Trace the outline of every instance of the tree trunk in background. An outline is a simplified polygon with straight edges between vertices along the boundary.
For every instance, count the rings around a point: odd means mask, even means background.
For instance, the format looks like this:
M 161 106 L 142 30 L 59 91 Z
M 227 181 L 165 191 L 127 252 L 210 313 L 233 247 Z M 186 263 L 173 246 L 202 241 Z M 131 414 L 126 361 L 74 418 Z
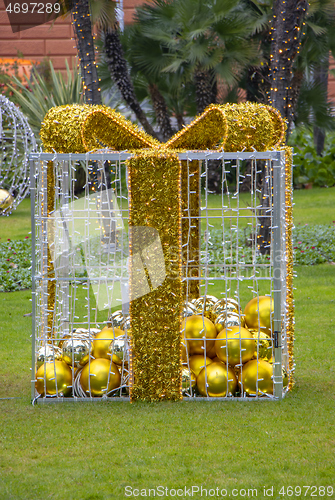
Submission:
M 104 48 L 107 64 L 112 77 L 120 91 L 123 98 L 127 104 L 134 113 L 146 132 L 157 139 L 157 135 L 147 119 L 136 97 L 132 82 L 131 82 L 122 46 L 117 28 L 111 28 L 105 31 Z
M 95 60 L 94 42 L 92 32 L 92 27 L 88 0 L 73 0 L 71 14 L 76 37 L 76 42 L 78 54 L 80 60 L 81 72 L 84 87 L 85 101 L 88 104 L 101 104 L 101 95 Z
M 194 73 L 194 80 L 196 93 L 196 97 L 197 113 L 200 114 L 204 111 L 206 107 L 212 103 L 216 103 L 217 87 L 216 80 L 214 76 L 211 72 L 205 71 L 200 68 Z
M 294 62 L 299 50 L 302 36 L 304 20 L 307 14 L 308 4 L 308 0 L 274 0 L 272 27 L 270 32 L 271 36 L 270 74 L 271 78 L 270 104 L 279 110 L 283 118 L 286 118 L 288 122 L 288 132 L 293 121 L 294 111 L 292 104 L 292 81 L 293 75 L 292 70 Z
M 319 84 L 327 95 L 328 87 L 329 63 L 329 54 L 327 58 L 322 65 L 321 64 L 315 68 L 314 73 L 314 77 L 315 83 Z M 313 133 L 314 142 L 316 149 L 317 155 L 321 156 L 324 148 L 325 140 L 325 130 L 319 127 L 314 126 Z
M 152 101 L 158 126 L 163 140 L 165 141 L 173 136 L 173 132 L 167 106 L 164 98 L 160 92 L 158 86 L 155 84 L 150 84 L 149 87 L 150 96 Z

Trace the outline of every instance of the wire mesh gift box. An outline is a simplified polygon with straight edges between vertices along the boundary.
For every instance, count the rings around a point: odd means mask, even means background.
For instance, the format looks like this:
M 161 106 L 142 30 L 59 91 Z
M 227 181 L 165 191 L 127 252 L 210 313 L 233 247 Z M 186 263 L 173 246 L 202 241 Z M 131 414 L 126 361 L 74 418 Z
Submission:
M 197 400 L 201 398 L 246 399 L 279 399 L 293 386 L 293 345 L 292 250 L 291 150 L 281 146 L 286 128 L 272 108 L 246 103 L 228 107 L 212 106 L 163 146 L 111 110 L 99 107 L 71 106 L 52 109 L 44 120 L 41 135 L 47 150 L 55 151 L 31 156 L 34 244 L 33 372 L 32 397 L 38 401 L 91 400 L 123 398 L 133 400 Z M 76 193 L 76 177 L 79 167 L 85 172 L 86 183 L 82 192 Z M 218 180 L 215 195 L 211 190 L 211 173 L 214 169 Z M 241 186 L 247 181 L 249 191 L 243 194 Z M 255 150 L 235 152 L 246 147 Z

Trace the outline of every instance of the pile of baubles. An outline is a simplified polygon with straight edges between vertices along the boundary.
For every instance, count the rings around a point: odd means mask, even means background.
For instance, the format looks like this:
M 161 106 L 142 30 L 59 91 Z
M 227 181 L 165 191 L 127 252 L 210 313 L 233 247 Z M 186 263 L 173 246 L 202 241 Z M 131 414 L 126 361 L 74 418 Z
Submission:
M 36 361 L 36 390 L 40 395 L 68 397 L 72 394 L 78 397 L 95 397 L 110 396 L 117 390 L 126 389 L 129 379 L 128 365 L 129 361 L 129 338 L 126 331 L 128 318 L 123 317 L 122 312 L 117 310 L 107 322 L 107 326 L 102 329 L 90 329 L 78 328 L 58 341 L 51 339 L 38 349 Z
M 182 326 L 182 387 L 184 395 L 192 396 L 197 393 L 204 397 L 251 396 L 273 395 L 273 371 L 272 360 L 273 348 L 271 335 L 272 329 L 271 325 L 273 309 L 273 303 L 270 297 L 264 296 L 255 297 L 249 301 L 243 312 L 238 302 L 232 298 L 226 298 L 218 299 L 210 294 L 191 301 L 184 305 L 184 320 Z

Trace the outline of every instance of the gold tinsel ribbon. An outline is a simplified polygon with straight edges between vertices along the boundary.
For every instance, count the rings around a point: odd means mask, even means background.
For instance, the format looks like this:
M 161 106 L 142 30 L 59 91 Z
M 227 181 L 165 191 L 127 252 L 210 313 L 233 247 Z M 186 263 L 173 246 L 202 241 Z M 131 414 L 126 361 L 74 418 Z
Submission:
M 181 279 L 181 208 L 180 164 L 177 155 L 163 151 L 148 151 L 140 153 L 128 161 L 128 176 L 130 201 L 129 210 L 130 240 L 130 292 L 131 340 L 132 348 L 130 397 L 132 401 L 137 400 L 155 401 L 164 400 L 181 400 L 181 342 L 180 338 L 182 294 Z M 138 258 L 145 246 L 140 235 L 136 239 L 131 228 L 149 228 L 158 232 L 164 262 L 157 260 L 157 266 L 154 272 L 162 272 L 161 268 L 165 266 L 165 279 L 157 288 L 150 285 L 151 292 L 139 297 L 141 291 L 136 269 Z M 149 262 L 155 260 L 155 252 L 150 257 Z M 145 256 L 141 255 L 141 259 L 144 263 Z
M 286 146 L 285 151 L 285 207 L 286 229 L 286 267 L 286 290 L 287 318 L 286 330 L 287 334 L 287 342 L 289 359 L 288 372 L 288 389 L 291 390 L 294 385 L 294 369 L 295 365 L 294 360 L 294 308 L 293 285 L 293 249 L 292 240 L 293 218 L 293 205 L 292 201 L 293 195 L 292 178 L 293 156 L 292 148 Z
M 53 241 L 54 237 L 53 230 L 53 226 L 49 225 L 47 220 L 47 228 L 46 229 L 48 246 L 47 249 L 47 295 L 48 293 L 47 301 L 47 334 L 48 338 L 54 338 L 53 325 L 55 305 L 56 283 L 54 266 L 52 261 L 50 249 L 50 245 Z M 53 161 L 49 161 L 47 164 L 47 219 L 48 219 L 54 210 L 55 198 L 55 174 Z

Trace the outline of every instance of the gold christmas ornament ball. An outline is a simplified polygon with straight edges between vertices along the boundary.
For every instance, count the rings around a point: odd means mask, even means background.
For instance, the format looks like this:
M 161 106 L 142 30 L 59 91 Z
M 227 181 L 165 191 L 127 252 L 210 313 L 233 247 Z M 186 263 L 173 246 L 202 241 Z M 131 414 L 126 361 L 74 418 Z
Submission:
M 203 342 L 206 342 L 206 350 L 210 350 L 214 344 L 214 340 L 217 334 L 215 326 L 209 319 L 200 315 L 196 315 L 188 317 L 184 320 L 182 330 L 187 341 L 188 348 L 189 354 L 204 354 L 205 347 Z
M 234 394 L 237 386 L 237 382 L 235 374 L 231 367 L 227 367 L 225 364 L 218 362 L 214 362 L 202 369 L 197 378 L 197 388 L 202 396 L 219 397 L 225 397 L 227 394 L 227 385 L 228 387 L 228 393 Z
M 187 355 L 186 342 L 187 341 L 182 338 L 181 341 L 181 359 L 183 363 L 186 362 L 187 362 Z
M 130 316 L 124 316 L 124 319 L 122 323 L 121 328 L 124 331 L 126 331 L 128 336 L 131 336 L 131 327 Z
M 98 358 L 103 358 L 110 359 L 110 353 L 109 351 L 111 342 L 116 338 L 120 336 L 124 335 L 124 331 L 118 328 L 107 328 L 107 327 L 102 330 L 96 336 L 93 340 L 93 346 L 92 353 L 93 357 Z
M 63 394 L 65 397 L 70 395 L 72 390 L 72 370 L 65 362 L 56 360 L 58 361 L 48 362 L 41 365 L 36 374 L 36 380 L 35 385 L 37 392 L 43 396 L 47 394 L 48 395 Z
M 271 297 L 265 296 L 255 297 L 249 301 L 244 310 L 245 320 L 247 327 L 251 329 L 259 329 L 269 335 L 271 334 L 271 314 L 274 310 L 274 305 L 273 301 Z
M 262 359 L 268 361 L 271 359 L 272 355 L 272 342 L 270 337 L 265 333 L 261 331 L 255 330 L 250 329 L 249 331 L 251 332 L 256 342 L 256 349 L 254 355 L 255 358 Z M 258 349 L 258 354 L 257 351 L 257 347 Z
M 240 315 L 239 313 L 235 312 L 232 312 L 228 313 L 222 313 L 215 319 L 214 323 L 216 327 L 216 329 L 218 333 L 224 329 L 225 328 L 235 326 L 240 326 L 244 327 L 245 325 L 245 320 L 244 315 Z
M 191 392 L 191 387 L 193 391 L 194 390 L 196 385 L 196 377 L 194 373 L 191 369 L 189 371 L 188 367 L 183 367 L 181 373 L 181 379 L 182 391 L 183 393 L 190 392 Z
M 217 355 L 222 362 L 227 363 L 232 366 L 249 361 L 253 356 L 255 351 L 256 345 L 255 339 L 254 339 L 249 331 L 242 327 L 236 326 L 232 327 L 226 328 L 219 333 L 215 342 L 216 350 Z M 228 356 L 226 355 L 228 350 Z
M 62 345 L 62 356 L 63 360 L 70 366 L 77 367 L 80 363 L 82 359 L 89 354 L 90 349 L 88 341 L 80 338 L 73 338 L 71 339 L 66 339 Z
M 108 328 L 113 327 L 115 328 L 122 329 L 122 327 L 124 322 L 124 318 L 123 314 L 121 310 L 118 310 L 113 313 L 107 321 L 107 326 Z
M 194 373 L 196 377 L 199 375 L 200 371 L 204 368 L 205 364 L 208 365 L 212 363 L 212 360 L 208 357 L 205 358 L 203 355 L 194 355 L 189 357 L 189 365 L 191 369 Z
M 93 359 L 96 359 L 89 353 L 88 354 L 81 358 L 81 361 L 80 359 L 78 367 L 83 367 L 87 362 L 88 364 L 89 360 L 90 358 L 92 362 Z
M 122 363 L 123 359 L 126 363 L 127 352 L 128 348 L 126 340 L 124 335 L 120 335 L 110 342 L 110 344 L 107 353 L 110 357 L 113 353 L 113 362 L 117 364 L 118 365 L 122 365 Z
M 206 295 L 197 299 L 194 303 L 194 305 L 199 313 L 201 313 L 204 311 L 208 311 L 206 312 L 212 311 L 215 305 L 218 300 L 215 296 L 210 295 Z
M 215 341 L 214 339 L 214 344 L 212 348 L 211 349 L 206 351 L 206 356 L 212 359 L 215 357 L 216 357 L 216 350 L 215 345 Z
M 4 189 L 0 189 L 0 214 L 3 213 L 4 213 L 11 208 L 14 202 L 14 198 L 13 197 L 8 191 Z
M 36 359 L 36 369 L 39 369 L 46 361 L 46 363 L 50 363 L 54 361 L 55 360 L 61 361 L 62 359 L 62 354 L 61 350 L 57 347 L 52 345 L 53 344 L 45 344 L 45 345 L 39 348 L 37 352 Z
M 80 378 L 80 383 L 84 391 L 89 395 L 96 397 L 100 397 L 114 389 L 120 386 L 121 380 L 121 376 L 116 364 L 104 358 L 98 358 L 86 364 L 82 370 Z M 109 376 L 109 382 L 107 381 Z
M 192 302 L 188 302 L 184 305 L 182 314 L 184 318 L 190 316 L 195 315 L 197 314 L 197 310 L 195 306 Z
M 213 313 L 218 316 L 222 314 L 236 313 L 238 314 L 240 308 L 238 303 L 235 299 L 227 298 L 228 299 L 222 298 L 224 299 L 219 299 L 215 304 L 213 308 Z
M 266 361 L 253 359 L 245 364 L 242 368 L 241 372 L 239 376 L 239 384 L 243 393 L 250 395 L 273 394 L 273 368 L 271 364 Z M 257 385 L 257 380 L 258 382 L 258 388 Z

